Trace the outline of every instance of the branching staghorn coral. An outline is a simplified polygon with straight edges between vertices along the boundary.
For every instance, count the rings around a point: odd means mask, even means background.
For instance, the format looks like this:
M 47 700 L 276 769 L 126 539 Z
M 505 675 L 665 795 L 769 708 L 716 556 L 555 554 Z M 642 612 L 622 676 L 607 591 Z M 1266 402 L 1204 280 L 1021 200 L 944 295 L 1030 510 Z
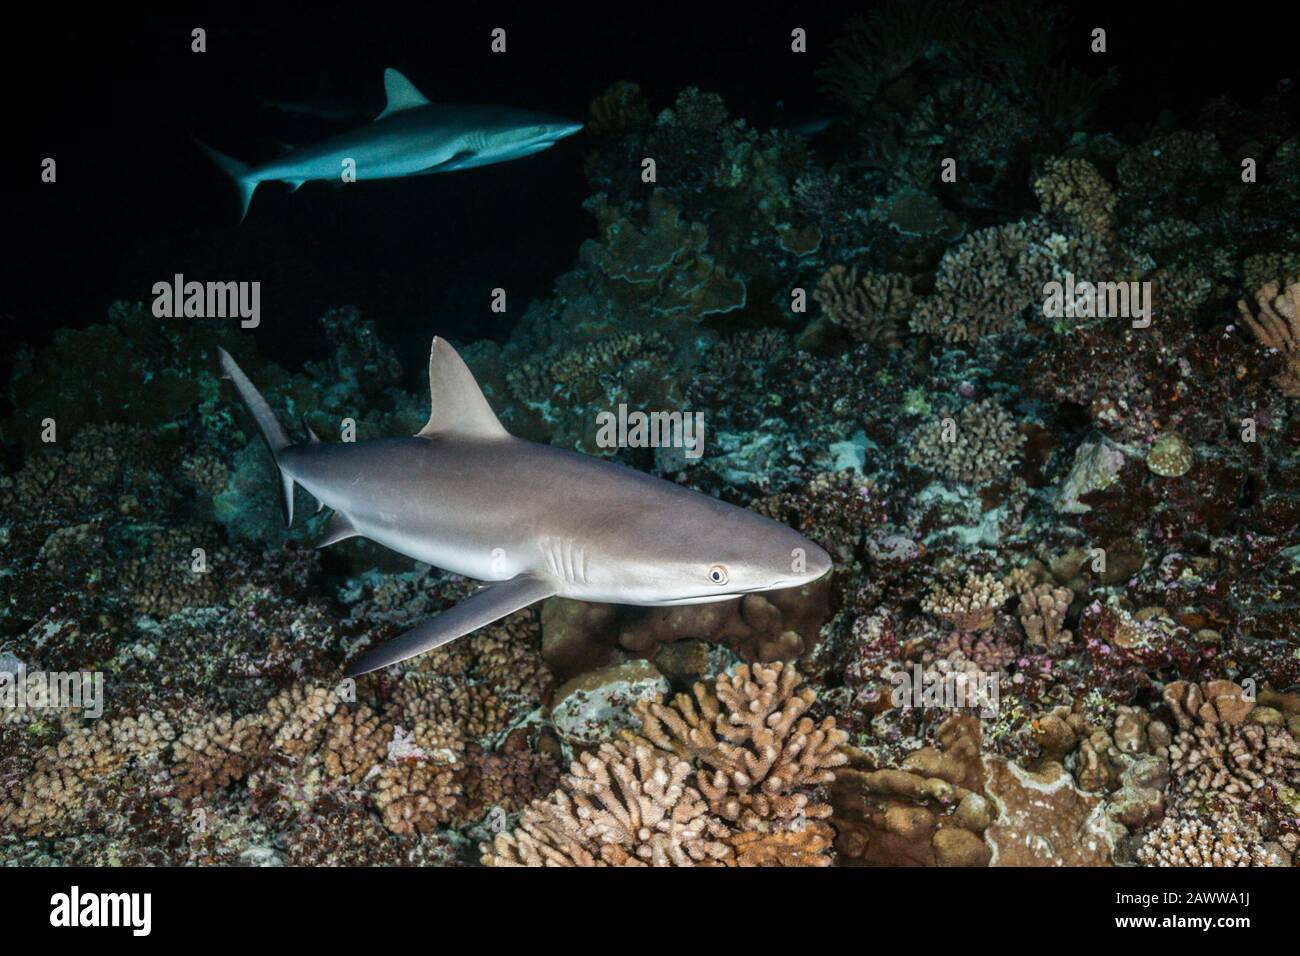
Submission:
M 1220 814 L 1212 822 L 1195 816 L 1176 813 L 1166 817 L 1159 827 L 1148 833 L 1137 853 L 1137 860 L 1145 865 L 1161 867 L 1238 867 L 1275 865 L 1276 861 L 1260 841 L 1259 834 L 1234 813 Z
M 804 714 L 816 696 L 810 687 L 799 688 L 801 678 L 794 665 L 779 663 L 769 665 L 741 665 L 732 676 L 720 675 L 711 689 L 697 682 L 693 695 L 678 694 L 670 706 L 661 700 L 637 702 L 632 709 L 643 720 L 642 735 L 657 746 L 690 756 L 703 766 L 696 779 L 715 814 L 748 830 L 782 830 L 795 821 L 828 817 L 830 805 L 812 800 L 807 791 L 830 783 L 834 777 L 833 769 L 847 760 L 837 748 L 848 739 L 846 733 L 835 728 L 833 717 L 816 724 Z
M 1179 728 L 1170 746 L 1171 767 L 1184 795 L 1199 800 L 1217 799 L 1235 804 L 1254 800 L 1266 790 L 1278 791 L 1280 787 L 1300 792 L 1300 745 L 1282 725 L 1257 723 L 1247 719 L 1256 707 L 1237 684 L 1222 680 L 1200 684 L 1177 680 L 1165 688 L 1163 697 L 1173 712 Z
M 922 610 L 946 621 L 959 631 L 966 632 L 983 630 L 992 626 L 995 612 L 1007 601 L 1009 595 L 1003 583 L 990 574 L 978 575 L 971 572 L 962 584 L 938 583 L 922 601 Z
M 950 343 L 974 343 L 985 337 L 1009 330 L 1023 311 L 1032 304 L 1041 302 L 1045 282 L 1062 280 L 1068 271 L 1080 276 L 1105 275 L 1111 257 L 1106 242 L 1087 235 L 1072 237 L 1056 233 L 1041 217 L 983 229 L 972 233 L 945 254 L 936 272 L 935 292 L 920 299 L 912 314 L 911 327 L 914 332 L 935 335 Z
M 1108 241 L 1112 239 L 1115 227 L 1115 193 L 1094 166 L 1085 159 L 1054 157 L 1046 161 L 1041 175 L 1033 183 L 1033 191 L 1039 200 L 1044 213 L 1057 213 L 1076 229 L 1098 239 Z
M 1073 640 L 1073 633 L 1063 627 L 1065 616 L 1074 595 L 1070 588 L 1058 587 L 1052 580 L 1040 580 L 1039 573 L 1034 568 L 1021 568 L 1013 571 L 1002 583 L 1017 594 L 1019 601 L 1019 618 L 1031 645 L 1048 649 L 1068 646 Z
M 1259 310 L 1254 316 L 1244 300 L 1238 301 L 1238 308 L 1244 322 L 1261 344 L 1282 353 L 1285 363 L 1284 369 L 1274 379 L 1283 395 L 1300 399 L 1300 280 L 1289 279 L 1284 290 L 1276 283 L 1268 283 L 1255 294 Z
M 686 866 L 718 863 L 729 859 L 733 852 L 726 842 L 727 828 L 710 814 L 702 796 L 688 781 L 692 765 L 662 750 L 640 743 L 604 743 L 595 755 L 585 753 L 562 779 L 562 788 L 523 811 L 519 830 L 498 835 L 484 852 L 483 863 L 492 866 Z
M 907 318 L 916 300 L 908 276 L 877 273 L 869 273 L 859 278 L 856 267 L 832 265 L 820 278 L 812 296 L 834 324 L 845 329 L 858 341 L 895 348 L 899 345 L 898 328 Z
M 1011 415 L 992 398 L 962 408 L 953 419 L 941 419 L 922 424 L 912 435 L 908 461 L 949 480 L 973 484 L 984 484 L 1006 476 L 1013 464 L 1019 457 L 1025 439 Z
M 658 698 L 632 705 L 642 722 L 641 736 L 631 734 L 575 761 L 556 792 L 525 809 L 514 832 L 500 834 L 484 849 L 483 862 L 495 866 L 713 865 L 768 866 L 828 865 L 833 832 L 821 820 L 831 814 L 829 806 L 813 800 L 845 759 L 838 749 L 846 737 L 830 717 L 819 726 L 803 715 L 814 696 L 791 664 L 739 666 L 734 676 L 720 675 L 711 689 L 697 683 L 693 695 L 679 695 L 671 705 Z

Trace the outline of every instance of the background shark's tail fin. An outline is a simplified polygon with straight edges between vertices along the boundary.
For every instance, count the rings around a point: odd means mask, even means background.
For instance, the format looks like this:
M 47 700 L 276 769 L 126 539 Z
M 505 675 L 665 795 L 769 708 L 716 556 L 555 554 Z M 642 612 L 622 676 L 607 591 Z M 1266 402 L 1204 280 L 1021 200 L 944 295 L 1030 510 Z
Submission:
M 220 363 L 224 374 L 231 379 L 243 402 L 253 416 L 266 443 L 276 462 L 281 484 L 281 503 L 287 527 L 293 524 L 294 481 L 280 465 L 280 452 L 293 444 L 266 401 L 228 353 L 219 347 Z
M 241 205 L 241 223 L 246 216 L 254 192 L 259 182 L 250 176 L 251 167 L 219 152 L 194 137 L 194 141 L 232 180 L 239 190 Z

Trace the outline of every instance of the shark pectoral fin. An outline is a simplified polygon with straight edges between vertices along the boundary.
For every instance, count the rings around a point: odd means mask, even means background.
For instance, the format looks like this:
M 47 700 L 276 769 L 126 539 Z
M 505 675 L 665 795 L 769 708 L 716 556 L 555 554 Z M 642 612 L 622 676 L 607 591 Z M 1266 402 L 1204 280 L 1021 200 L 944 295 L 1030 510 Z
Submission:
M 530 574 L 524 574 L 503 582 L 495 583 L 463 600 L 458 604 L 383 645 L 369 651 L 346 669 L 345 676 L 356 676 L 388 666 L 453 641 L 520 609 L 558 593 L 550 579 Z
M 336 511 L 327 522 L 322 538 L 316 544 L 316 548 L 323 548 L 358 535 L 360 534 L 353 526 L 347 516 L 342 513 Z
M 479 438 L 505 438 L 508 434 L 495 415 L 469 369 L 452 347 L 443 338 L 435 337 L 432 343 L 429 368 L 431 403 L 431 414 L 427 423 L 416 436 L 429 438 L 448 433 Z
M 395 69 L 389 68 L 385 70 L 384 78 L 386 97 L 386 108 L 376 117 L 376 121 L 381 120 L 392 114 L 406 110 L 430 105 L 429 100 L 422 95 L 405 76 Z

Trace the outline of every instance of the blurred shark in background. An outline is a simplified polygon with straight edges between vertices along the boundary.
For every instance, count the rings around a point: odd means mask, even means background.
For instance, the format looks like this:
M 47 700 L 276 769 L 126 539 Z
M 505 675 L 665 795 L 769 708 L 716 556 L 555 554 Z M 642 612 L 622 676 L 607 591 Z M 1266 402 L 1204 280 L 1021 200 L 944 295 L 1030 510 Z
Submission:
M 246 165 L 195 140 L 239 188 L 243 221 L 256 188 L 262 181 L 288 182 L 295 190 L 308 181 L 341 181 L 349 167 L 357 181 L 402 177 L 454 171 L 510 161 L 540 152 L 583 129 L 581 123 L 522 109 L 471 105 L 437 105 L 430 102 L 396 69 L 385 70 L 386 107 L 373 122 L 326 139 L 314 145 L 297 148 L 259 165 Z

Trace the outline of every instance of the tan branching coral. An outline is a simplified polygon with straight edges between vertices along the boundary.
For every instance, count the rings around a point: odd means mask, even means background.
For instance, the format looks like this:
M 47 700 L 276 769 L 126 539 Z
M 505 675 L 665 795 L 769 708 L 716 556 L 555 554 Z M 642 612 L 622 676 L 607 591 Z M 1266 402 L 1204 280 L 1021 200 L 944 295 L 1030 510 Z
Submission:
M 535 800 L 540 799 L 555 789 L 560 779 L 559 766 L 551 756 L 521 747 L 512 747 L 510 740 L 497 752 L 484 751 L 475 744 L 469 747 L 465 756 L 466 766 L 462 780 L 467 808 L 480 812 L 483 807 L 499 807 L 507 812 L 516 812 Z
M 679 695 L 670 706 L 660 697 L 632 705 L 642 722 L 640 737 L 625 730 L 620 741 L 603 743 L 595 754 L 584 753 L 551 796 L 526 807 L 514 832 L 500 834 L 484 849 L 483 862 L 497 866 L 715 865 L 776 866 L 826 865 L 834 831 L 819 821 L 830 814 L 830 807 L 814 800 L 845 759 L 839 749 L 846 736 L 829 718 L 818 726 L 803 714 L 814 698 L 792 665 L 741 665 L 733 676 L 719 675 L 711 689 L 697 682 L 693 695 Z
M 31 835 L 55 835 L 83 810 L 83 804 L 93 791 L 109 786 L 132 761 L 157 759 L 174 739 L 175 730 L 160 711 L 95 723 L 91 726 L 72 726 L 61 739 L 42 750 L 20 788 L 0 801 L 0 824 Z
M 1042 173 L 1033 183 L 1033 190 L 1040 203 L 1044 213 L 1057 212 L 1076 228 L 1099 239 L 1110 240 L 1114 234 L 1116 196 L 1111 187 L 1092 164 L 1085 159 L 1054 157 L 1045 162 Z
M 856 268 L 833 264 L 821 277 L 812 296 L 833 323 L 845 329 L 858 341 L 895 348 L 899 345 L 898 329 L 907 319 L 917 299 L 908 276 L 877 273 L 868 273 L 860 278 Z
M 120 581 L 137 612 L 162 619 L 185 608 L 218 604 L 223 598 L 228 578 L 214 571 L 222 567 L 227 555 L 212 527 L 198 523 L 188 523 L 152 534 L 144 553 L 125 562 L 120 573 Z M 192 550 L 197 547 L 204 548 L 208 572 L 194 571 Z
M 963 407 L 955 417 L 923 423 L 911 437 L 908 461 L 949 480 L 973 484 L 985 484 L 1006 476 L 1019 456 L 1025 439 L 1011 415 L 992 398 Z
M 735 854 L 736 866 L 747 867 L 829 866 L 832 861 L 827 852 L 834 841 L 834 831 L 829 825 L 819 822 L 809 822 L 799 829 L 773 833 L 767 832 L 744 831 L 728 837 Z
M 1198 683 L 1179 680 L 1166 686 L 1163 696 L 1180 728 L 1168 748 L 1173 781 L 1170 798 L 1178 811 L 1193 816 L 1227 812 L 1239 818 L 1268 851 L 1269 858 L 1288 863 L 1300 848 L 1294 825 L 1300 782 L 1300 744 L 1285 725 L 1281 712 L 1268 705 L 1263 707 L 1241 686 L 1225 679 Z
M 1300 790 L 1300 746 L 1284 727 L 1253 723 L 1231 724 L 1217 720 L 1211 723 L 1197 723 L 1178 733 L 1170 747 L 1172 769 L 1184 793 L 1204 799 L 1217 798 L 1237 802 L 1251 798 L 1266 787 L 1287 787 Z
M 478 679 L 495 688 L 508 690 L 530 700 L 539 700 L 554 679 L 540 653 L 541 631 L 538 613 L 533 609 L 526 609 L 500 621 L 477 634 L 473 643 L 477 654 L 476 671 Z
M 922 610 L 946 621 L 959 631 L 965 632 L 983 630 L 992 626 L 995 612 L 1008 600 L 1009 594 L 1005 585 L 991 574 L 978 575 L 970 572 L 964 582 L 958 584 L 942 582 L 935 585 L 922 601 Z
M 274 751 L 297 757 L 313 752 L 319 744 L 326 730 L 327 720 L 335 712 L 338 702 L 333 692 L 324 686 L 297 685 L 282 692 L 268 703 L 263 720 L 271 731 L 271 746 Z
M 455 813 L 462 790 L 450 766 L 441 763 L 414 759 L 403 759 L 384 766 L 378 777 L 374 800 L 388 829 L 396 834 L 426 833 L 448 823 Z
M 1009 330 L 1023 310 L 1040 299 L 1045 282 L 1062 279 L 1067 271 L 1077 275 L 1104 274 L 1112 254 L 1105 243 L 1088 235 L 1069 237 L 1054 232 L 1045 222 L 1037 219 L 991 227 L 970 234 L 944 255 L 937 270 L 934 293 L 920 298 L 910 320 L 913 332 L 935 335 L 950 343 L 972 342 Z
M 810 799 L 809 791 L 834 780 L 833 768 L 845 764 L 845 756 L 838 749 L 848 735 L 835 728 L 833 717 L 816 724 L 804 714 L 815 698 L 812 688 L 800 687 L 801 677 L 793 665 L 778 663 L 770 665 L 741 665 L 732 676 L 720 675 L 711 689 L 697 682 L 693 695 L 678 694 L 671 705 L 659 700 L 638 702 L 632 709 L 643 720 L 642 735 L 659 747 L 688 755 L 703 765 L 696 782 L 716 814 L 749 830 L 781 829 L 791 821 L 829 817 L 830 805 Z
M 513 395 L 521 401 L 534 404 L 543 404 L 557 394 L 569 400 L 590 401 L 605 394 L 602 380 L 612 375 L 627 376 L 636 366 L 650 364 L 671 349 L 667 339 L 658 333 L 646 331 L 615 334 L 602 339 L 568 347 L 556 346 L 537 358 L 522 363 L 506 373 L 507 383 Z
M 485 848 L 483 863 L 494 866 L 578 865 L 583 866 L 689 866 L 729 860 L 732 850 L 722 838 L 728 834 L 725 826 L 709 813 L 701 794 L 688 783 L 692 765 L 665 752 L 645 745 L 622 742 L 603 744 L 596 755 L 584 754 L 564 777 L 560 788 L 547 800 L 537 802 L 523 812 L 519 830 L 498 836 L 490 847 Z
M 1218 814 L 1212 821 L 1191 815 L 1173 814 L 1166 817 L 1159 827 L 1148 833 L 1137 853 L 1137 860 L 1147 866 L 1168 867 L 1237 867 L 1274 865 L 1276 862 L 1255 832 L 1234 813 Z
M 1238 301 L 1238 308 L 1244 322 L 1261 344 L 1282 353 L 1285 363 L 1284 369 L 1274 379 L 1280 391 L 1288 397 L 1300 398 L 1300 279 L 1289 279 L 1284 289 L 1276 283 L 1269 283 L 1259 290 L 1256 297 L 1259 312 L 1254 316 L 1244 300 Z
M 228 713 L 207 722 L 197 724 L 182 733 L 173 746 L 172 776 L 179 797 L 185 801 L 197 795 L 208 797 L 231 782 L 242 779 L 265 754 L 268 744 L 264 722 L 260 713 L 235 719 Z
M 385 757 L 393 737 L 393 725 L 383 722 L 368 706 L 362 705 L 358 707 L 338 710 L 331 718 L 326 729 L 321 750 L 327 775 L 332 778 L 345 777 L 353 783 L 360 783 Z
M 407 727 L 420 727 L 418 744 L 434 749 L 445 747 L 455 750 L 463 749 L 463 741 L 495 735 L 509 725 L 512 707 L 487 684 L 471 683 L 416 673 L 407 673 L 394 695 L 386 712 L 387 719 Z
M 1074 593 L 1067 588 L 1057 587 L 1050 583 L 1044 583 L 1020 593 L 1019 618 L 1030 643 L 1035 646 L 1051 649 L 1067 646 L 1073 642 L 1072 632 L 1062 626 Z
M 111 729 L 106 722 L 74 730 L 53 746 L 43 751 L 20 791 L 0 804 L 0 821 L 7 826 L 33 835 L 57 833 L 61 823 L 79 810 L 85 793 L 95 781 L 119 769 L 126 761 L 125 755 L 114 748 Z

